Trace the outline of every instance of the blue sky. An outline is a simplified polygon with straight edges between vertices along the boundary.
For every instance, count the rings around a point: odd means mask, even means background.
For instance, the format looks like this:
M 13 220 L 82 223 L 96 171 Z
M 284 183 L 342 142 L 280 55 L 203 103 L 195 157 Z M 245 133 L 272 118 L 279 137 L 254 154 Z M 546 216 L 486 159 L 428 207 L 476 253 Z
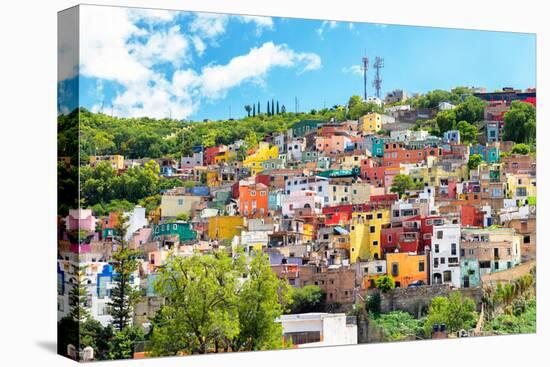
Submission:
M 535 35 L 529 34 L 477 31 L 436 28 L 278 18 L 236 16 L 199 13 L 142 10 L 108 7 L 83 6 L 81 11 L 80 76 L 80 104 L 90 109 L 120 116 L 170 117 L 195 120 L 228 118 L 231 108 L 231 117 L 238 118 L 245 114 L 244 105 L 260 102 L 264 112 L 266 100 L 276 99 L 293 111 L 296 96 L 302 111 L 345 103 L 352 94 L 362 95 L 362 75 L 358 72 L 361 58 L 365 53 L 372 61 L 376 55 L 385 58 L 385 66 L 382 70 L 382 94 L 399 87 L 411 93 L 436 89 L 449 89 L 457 85 L 482 86 L 490 90 L 511 86 L 522 89 L 535 86 Z M 375 94 L 371 83 L 375 74 L 371 62 L 368 78 L 368 95 Z M 64 84 L 78 76 L 67 71 Z

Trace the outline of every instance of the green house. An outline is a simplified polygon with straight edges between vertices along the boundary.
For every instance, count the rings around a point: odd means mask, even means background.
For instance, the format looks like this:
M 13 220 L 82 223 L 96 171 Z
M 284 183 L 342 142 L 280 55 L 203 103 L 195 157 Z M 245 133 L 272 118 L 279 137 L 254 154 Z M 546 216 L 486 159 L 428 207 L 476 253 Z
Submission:
M 153 240 L 161 240 L 165 236 L 172 236 L 179 235 L 179 241 L 182 242 L 191 241 L 196 239 L 197 235 L 196 231 L 192 230 L 190 224 L 186 222 L 180 221 L 174 222 L 167 222 L 158 224 L 153 226 Z
M 292 134 L 294 138 L 300 137 L 304 137 L 306 135 L 311 132 L 315 132 L 316 131 L 318 126 L 322 124 L 324 122 L 321 120 L 301 120 L 303 121 L 296 122 L 292 127 Z

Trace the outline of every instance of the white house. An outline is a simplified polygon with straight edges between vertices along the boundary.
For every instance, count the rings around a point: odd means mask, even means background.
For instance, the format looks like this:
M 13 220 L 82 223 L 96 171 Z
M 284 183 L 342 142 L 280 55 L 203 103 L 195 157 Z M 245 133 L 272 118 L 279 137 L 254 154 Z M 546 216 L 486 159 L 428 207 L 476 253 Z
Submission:
M 286 341 L 292 341 L 293 345 L 299 348 L 308 347 L 347 345 L 357 344 L 357 326 L 355 317 L 348 317 L 343 313 L 307 313 L 303 314 L 299 314 L 281 315 L 276 321 L 281 323 L 283 330 L 283 336 Z
M 461 229 L 459 224 L 444 224 L 439 226 L 435 225 L 433 227 L 431 252 L 430 256 L 431 268 L 431 280 L 432 284 L 448 284 L 459 289 L 461 283 L 460 252 L 459 245 L 460 247 Z
M 307 190 L 301 191 L 292 191 L 290 195 L 286 195 L 282 197 L 282 215 L 293 216 L 295 211 L 301 209 L 311 209 L 312 213 L 320 214 L 323 204 L 323 197 L 316 194 L 316 192 L 311 190 Z
M 317 195 L 323 198 L 324 205 L 327 205 L 329 201 L 329 190 L 328 179 L 314 176 L 308 177 L 295 176 L 288 178 L 285 182 L 285 195 L 291 195 L 292 192 L 299 191 L 307 191 L 305 190 L 315 191 Z
M 144 227 L 148 226 L 148 221 L 146 217 L 146 209 L 143 207 L 138 205 L 134 207 L 133 212 L 124 212 L 124 216 L 128 219 L 127 224 L 128 225 L 125 239 L 126 241 L 130 240 L 135 232 Z

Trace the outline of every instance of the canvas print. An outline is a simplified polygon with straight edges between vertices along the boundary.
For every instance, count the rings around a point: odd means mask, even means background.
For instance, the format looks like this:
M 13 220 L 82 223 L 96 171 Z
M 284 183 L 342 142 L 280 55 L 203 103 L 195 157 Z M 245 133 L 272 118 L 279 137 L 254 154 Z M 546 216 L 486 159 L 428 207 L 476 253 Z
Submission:
M 57 270 L 58 354 L 80 361 L 96 361 L 439 339 L 454 339 L 536 332 L 536 38 L 534 34 L 245 15 L 81 5 L 58 13 L 58 213 Z

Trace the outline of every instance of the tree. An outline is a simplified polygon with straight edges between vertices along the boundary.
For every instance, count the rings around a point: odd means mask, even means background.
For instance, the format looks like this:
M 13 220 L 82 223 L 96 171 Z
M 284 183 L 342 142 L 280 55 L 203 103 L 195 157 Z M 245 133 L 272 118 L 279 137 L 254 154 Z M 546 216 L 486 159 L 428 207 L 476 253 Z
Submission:
M 274 115 L 275 113 L 275 108 L 274 101 L 272 98 L 271 105 L 271 115 Z
M 257 107 L 257 112 L 259 116 L 261 112 L 260 109 L 260 103 L 258 100 Z
M 368 296 L 365 303 L 365 308 L 368 313 L 373 313 L 371 314 L 377 315 L 380 313 L 381 309 L 381 298 L 379 293 L 375 293 Z
M 253 255 L 248 268 L 246 280 L 238 292 L 237 312 L 239 323 L 239 331 L 231 343 L 231 350 L 236 351 L 247 351 L 271 349 L 278 349 L 282 347 L 282 325 L 274 321 L 283 314 L 284 309 L 289 302 L 290 286 L 284 280 L 280 280 L 272 270 L 267 254 L 257 251 Z
M 140 296 L 139 290 L 137 290 L 131 282 L 131 280 L 138 268 L 137 256 L 139 252 L 129 249 L 125 239 L 127 228 L 127 220 L 122 214 L 118 214 L 117 223 L 115 226 L 115 230 L 119 239 L 118 247 L 112 255 L 114 264 L 113 287 L 111 294 L 111 301 L 109 304 L 114 327 L 120 332 L 127 327 L 132 319 L 133 309 Z
M 515 154 L 526 155 L 530 153 L 530 149 L 529 145 L 521 143 L 514 145 L 514 147 L 512 149 L 512 154 Z
M 232 340 L 239 332 L 239 320 L 236 305 L 237 301 L 238 279 L 244 271 L 244 265 L 241 257 L 232 258 L 223 252 L 215 252 L 210 255 L 196 255 L 185 258 L 178 256 L 170 257 L 159 271 L 155 286 L 158 295 L 166 299 L 165 306 L 161 309 L 159 318 L 163 322 L 155 325 L 151 336 L 153 355 L 166 355 L 174 352 L 173 349 L 165 350 L 167 340 L 174 341 L 180 350 L 192 354 L 204 354 L 214 349 L 217 343 L 227 340 Z
M 385 293 L 395 288 L 395 282 L 392 276 L 388 275 L 383 275 L 375 279 L 375 286 L 383 293 Z
M 471 170 L 475 170 L 483 161 L 483 157 L 479 154 L 473 154 L 469 156 L 468 164 L 468 168 Z
M 474 96 L 467 96 L 463 102 L 456 106 L 454 110 L 457 121 L 465 121 L 471 124 L 484 120 L 484 114 L 485 102 L 482 100 Z
M 276 106 L 276 114 L 278 115 L 280 112 L 279 105 L 279 101 L 277 101 Z
M 422 333 L 422 328 L 420 327 L 421 321 L 415 319 L 412 315 L 407 312 L 399 311 L 393 311 L 386 314 L 374 315 L 371 319 L 374 324 L 382 329 L 385 341 L 415 340 L 416 336 Z
M 285 105 L 283 105 L 282 104 L 281 111 L 283 114 L 286 113 L 286 109 Z
M 247 104 L 247 105 L 244 106 L 245 111 L 247 112 L 247 116 L 250 117 L 252 109 L 252 107 L 251 106 Z
M 322 291 L 320 287 L 313 285 L 307 285 L 301 288 L 293 289 L 291 297 L 291 302 L 289 312 L 293 314 L 299 313 L 318 312 L 325 312 L 325 307 L 326 295 L 324 291 Z
M 268 100 L 267 102 L 267 116 L 271 116 L 270 106 L 270 102 Z
M 86 285 L 85 281 L 86 265 L 73 265 L 73 270 L 75 279 L 75 283 L 72 287 L 69 293 L 69 303 L 71 307 L 69 315 L 75 322 L 80 323 L 85 321 L 90 315 L 88 309 L 88 298 L 89 294 Z
M 511 104 L 510 110 L 504 114 L 504 139 L 513 141 L 517 143 L 522 143 L 531 144 L 535 142 L 536 136 L 536 111 L 533 105 L 527 102 L 513 101 Z
M 409 190 L 413 190 L 417 188 L 417 186 L 409 175 L 403 174 L 398 174 L 394 176 L 390 190 L 393 193 L 397 193 L 401 197 L 405 192 Z
M 447 131 L 452 130 L 455 128 L 456 124 L 456 115 L 454 111 L 455 110 L 446 110 L 439 112 L 436 116 L 436 121 L 440 134 L 442 134 Z
M 126 327 L 120 331 L 116 332 L 110 339 L 108 343 L 108 348 L 107 359 L 113 360 L 120 359 L 132 359 L 134 352 L 134 347 L 136 342 L 144 340 L 144 334 L 141 327 Z
M 424 326 L 425 335 L 431 335 L 433 325 L 438 324 L 445 324 L 449 331 L 454 332 L 464 329 L 469 329 L 475 326 L 477 319 L 476 307 L 474 302 L 471 298 L 465 297 L 458 291 L 452 291 L 448 297 L 435 297 L 432 301 L 430 305 Z
M 457 123 L 456 128 L 460 133 L 461 141 L 464 143 L 473 143 L 477 142 L 478 130 L 478 129 L 475 125 L 463 120 Z

